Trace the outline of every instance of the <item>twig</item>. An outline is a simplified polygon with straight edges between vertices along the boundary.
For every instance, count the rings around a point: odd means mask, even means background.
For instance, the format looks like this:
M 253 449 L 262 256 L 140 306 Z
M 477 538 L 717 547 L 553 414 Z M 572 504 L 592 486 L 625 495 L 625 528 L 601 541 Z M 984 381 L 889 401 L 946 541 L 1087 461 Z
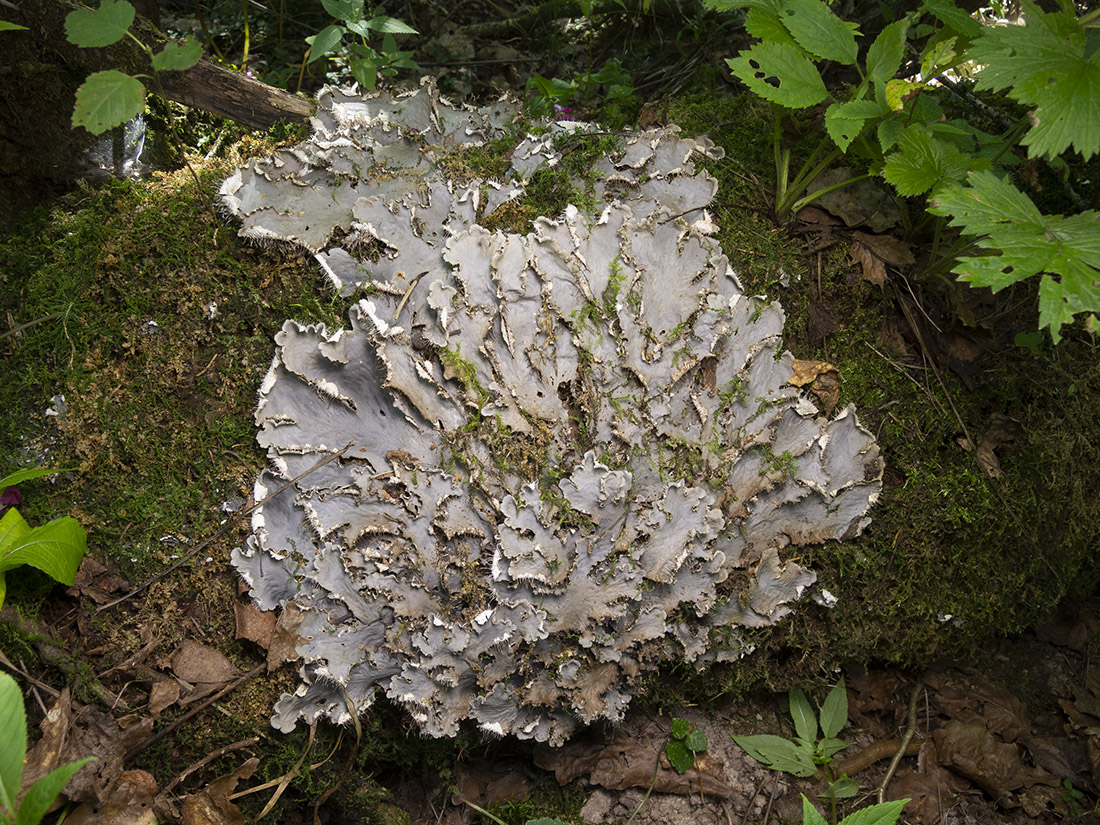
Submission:
M 41 323 L 61 317 L 61 313 L 52 313 L 52 314 L 28 321 L 13 328 L 4 333 L 0 333 L 0 340 L 3 340 L 16 334 L 23 330 Z
M 875 741 L 848 759 L 834 763 L 834 771 L 839 774 L 855 775 L 879 761 L 893 757 L 902 747 L 902 741 L 897 739 Z M 916 756 L 924 741 L 912 742 L 904 750 L 904 756 Z
M 752 795 L 747 802 L 746 807 L 741 819 L 740 825 L 746 825 L 748 818 L 756 799 L 762 787 L 765 780 L 761 779 L 757 784 Z
M 344 448 L 320 461 L 282 485 L 275 491 L 250 507 L 241 510 L 231 516 L 217 533 L 198 544 L 162 571 L 124 595 L 97 608 L 97 613 L 117 605 L 144 590 L 181 566 L 197 553 L 232 530 L 240 519 L 272 500 L 288 488 L 317 470 L 340 457 L 357 442 L 351 441 Z
M 767 825 L 773 805 L 775 799 L 777 795 L 779 786 L 779 777 L 776 775 L 772 791 L 764 815 L 761 825 Z
M 227 754 L 256 744 L 260 741 L 260 737 L 252 737 L 225 746 L 209 754 L 185 769 L 179 774 L 163 789 L 163 793 L 168 793 L 187 778 L 192 773 L 213 761 Z
M 30 675 L 25 668 L 17 666 L 13 663 L 0 650 L 0 664 L 17 674 L 34 686 L 46 692 L 55 699 L 60 697 L 60 692 L 54 688 Z M 23 664 L 21 660 L 20 664 Z
M 883 804 L 886 790 L 901 760 L 905 754 L 916 731 L 917 719 L 917 704 L 924 684 L 918 679 L 914 685 L 908 708 L 908 723 L 900 745 L 891 762 L 877 792 L 877 800 L 879 804 Z
M 257 675 L 266 668 L 266 663 L 262 663 L 244 675 L 235 680 L 188 712 L 142 742 L 132 748 L 123 755 L 123 762 L 128 761 L 141 752 L 173 731 L 182 724 L 209 706 L 229 693 L 245 681 Z

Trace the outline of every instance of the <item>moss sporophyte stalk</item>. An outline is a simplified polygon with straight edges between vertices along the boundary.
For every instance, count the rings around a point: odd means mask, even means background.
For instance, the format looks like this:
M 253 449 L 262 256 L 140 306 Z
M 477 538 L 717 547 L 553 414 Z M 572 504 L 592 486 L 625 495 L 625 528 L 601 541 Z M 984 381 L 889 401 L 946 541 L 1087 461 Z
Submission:
M 743 630 L 779 621 L 816 581 L 814 572 L 782 557 L 788 547 L 858 534 L 880 489 L 882 465 L 875 442 L 849 407 L 828 420 L 790 383 L 794 359 L 781 348 L 782 310 L 746 295 L 706 222 L 683 219 L 709 205 L 717 185 L 693 160 L 720 154 L 706 141 L 683 139 L 673 127 L 605 140 L 578 124 L 548 124 L 545 134 L 520 137 L 511 152 L 508 190 L 444 178 L 454 145 L 482 145 L 499 137 L 515 111 L 508 101 L 476 109 L 450 105 L 429 82 L 412 95 L 356 97 L 327 88 L 321 93 L 313 138 L 271 160 L 250 162 L 222 185 L 223 205 L 241 220 L 244 237 L 291 241 L 312 250 L 331 283 L 348 296 L 369 282 L 376 290 L 356 303 L 344 329 L 287 321 L 279 333 L 255 419 L 274 468 L 256 480 L 256 500 L 352 438 L 351 460 L 332 464 L 263 504 L 248 544 L 233 560 L 261 607 L 299 606 L 303 682 L 277 703 L 273 724 L 283 730 L 325 716 L 344 723 L 385 692 L 431 736 L 453 736 L 464 718 L 487 730 L 559 744 L 580 724 L 622 717 L 643 672 L 666 662 L 711 663 L 744 655 Z M 519 226 L 488 231 L 483 225 L 533 187 L 578 191 L 571 176 L 583 170 L 585 195 Z M 353 169 L 388 167 L 383 179 L 363 179 Z M 354 252 L 368 245 L 385 251 L 368 262 Z M 303 553 L 304 568 L 292 563 L 291 546 Z

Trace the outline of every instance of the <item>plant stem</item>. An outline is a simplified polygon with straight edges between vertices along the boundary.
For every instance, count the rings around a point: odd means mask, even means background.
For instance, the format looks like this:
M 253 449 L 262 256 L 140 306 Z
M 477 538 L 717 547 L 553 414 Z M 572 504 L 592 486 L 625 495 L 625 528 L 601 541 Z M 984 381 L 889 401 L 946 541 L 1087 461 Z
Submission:
M 870 172 L 856 177 L 849 178 L 821 189 L 807 195 L 794 203 L 790 210 L 792 214 L 796 213 L 804 207 L 819 198 L 833 191 L 850 185 L 854 183 L 871 177 Z

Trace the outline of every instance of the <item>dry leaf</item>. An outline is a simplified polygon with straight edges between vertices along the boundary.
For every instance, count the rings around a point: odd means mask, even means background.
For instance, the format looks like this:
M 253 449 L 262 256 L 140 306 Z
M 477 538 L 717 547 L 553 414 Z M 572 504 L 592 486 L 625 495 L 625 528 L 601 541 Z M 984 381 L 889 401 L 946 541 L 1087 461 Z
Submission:
M 295 601 L 286 605 L 278 617 L 270 642 L 267 664 L 270 673 L 288 661 L 294 661 L 298 658 L 297 647 L 304 641 L 297 633 L 297 629 L 305 616 L 305 612 Z
M 154 719 L 158 719 L 163 711 L 178 701 L 181 691 L 181 687 L 178 681 L 165 677 L 154 682 L 150 690 L 149 705 L 149 710 Z
M 794 375 L 788 380 L 789 384 L 799 387 L 803 387 L 810 383 L 810 389 L 822 402 L 826 415 L 830 415 L 838 402 L 840 389 L 840 382 L 838 370 L 835 366 L 827 362 L 794 359 Z
M 986 430 L 982 437 L 976 453 L 976 459 L 991 478 L 1001 478 L 1003 474 L 995 450 L 1024 436 L 1024 430 L 1020 423 L 1006 415 L 999 413 L 993 413 Z
M 172 668 L 176 676 L 193 687 L 191 691 L 186 693 L 180 700 L 181 707 L 215 692 L 230 681 L 243 674 L 227 660 L 225 656 L 215 649 L 191 640 L 184 640 L 172 657 Z
M 257 643 L 263 650 L 268 650 L 276 625 L 276 616 L 274 611 L 262 611 L 252 602 L 245 604 L 234 604 L 236 623 L 236 636 Z
M 103 802 L 85 802 L 74 810 L 65 821 L 69 825 L 154 825 L 156 817 L 153 807 L 158 788 L 156 781 L 152 775 L 142 770 L 129 770 L 121 773 L 104 794 Z
M 182 825 L 244 825 L 245 819 L 237 807 L 229 798 L 240 780 L 249 778 L 259 766 L 260 760 L 255 757 L 248 760 L 232 773 L 215 779 L 207 788 L 184 799 L 182 803 Z
M 879 286 L 883 286 L 886 280 L 886 266 L 900 269 L 912 265 L 915 261 L 910 246 L 899 239 L 886 235 L 874 235 L 858 232 L 852 234 L 851 252 L 852 258 L 862 267 L 862 278 Z

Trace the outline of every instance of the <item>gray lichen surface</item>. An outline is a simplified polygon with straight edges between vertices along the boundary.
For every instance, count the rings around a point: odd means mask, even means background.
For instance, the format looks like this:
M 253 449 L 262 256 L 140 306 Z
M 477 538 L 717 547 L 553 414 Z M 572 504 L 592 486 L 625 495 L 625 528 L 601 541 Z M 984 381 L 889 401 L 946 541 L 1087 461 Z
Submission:
M 412 96 L 359 98 L 330 90 L 321 93 L 314 138 L 267 161 L 251 162 L 223 184 L 223 204 L 242 220 L 245 237 L 295 242 L 314 251 L 328 276 L 346 295 L 363 289 L 345 330 L 285 322 L 255 416 L 273 467 L 256 482 L 256 500 L 348 444 L 344 458 L 306 476 L 255 511 L 252 539 L 232 559 L 262 608 L 283 608 L 280 624 L 297 635 L 303 683 L 277 703 L 272 724 L 282 730 L 325 716 L 343 723 L 382 693 L 405 706 L 427 735 L 450 736 L 466 718 L 493 732 L 561 744 L 580 723 L 621 719 L 639 674 L 664 662 L 729 660 L 749 651 L 741 631 L 782 619 L 815 580 L 815 573 L 781 557 L 785 547 L 857 536 L 882 485 L 878 447 L 850 407 L 829 421 L 790 383 L 793 356 L 781 350 L 782 309 L 742 293 L 704 210 L 717 186 L 692 160 L 719 151 L 664 128 L 627 137 L 600 165 L 598 215 L 574 208 L 536 220 L 528 235 L 486 230 L 477 222 L 508 198 L 520 196 L 534 169 L 560 161 L 553 135 L 527 137 L 513 151 L 510 180 L 458 186 L 443 178 L 438 161 L 454 145 L 497 137 L 511 110 L 506 103 L 476 110 L 450 106 L 428 84 Z

